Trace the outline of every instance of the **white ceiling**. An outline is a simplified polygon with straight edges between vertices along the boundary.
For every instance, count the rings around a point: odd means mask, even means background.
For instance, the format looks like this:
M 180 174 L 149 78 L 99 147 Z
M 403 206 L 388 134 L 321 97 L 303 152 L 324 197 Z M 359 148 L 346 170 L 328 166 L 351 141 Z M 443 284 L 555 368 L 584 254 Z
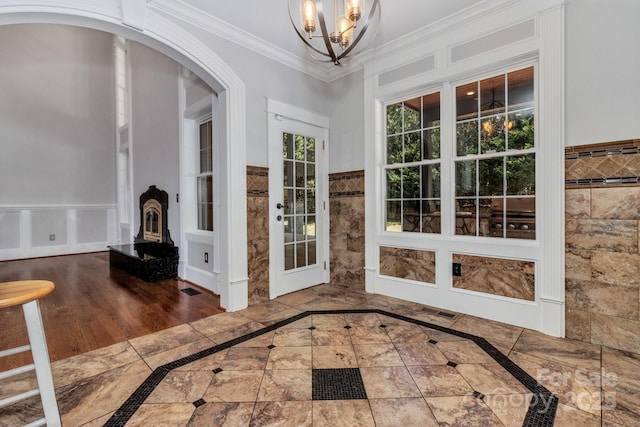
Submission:
M 271 46 L 291 54 L 303 61 L 309 61 L 309 55 L 301 40 L 296 35 L 289 19 L 287 0 L 178 0 L 178 2 L 193 8 L 192 12 L 200 12 L 202 17 L 215 17 L 256 37 L 264 42 L 265 46 Z M 380 0 L 381 10 L 380 25 L 375 38 L 367 48 L 373 48 L 382 46 L 453 15 L 469 7 L 491 1 L 489 0 Z M 326 64 L 323 68 L 329 72 L 334 65 Z M 331 0 L 323 0 L 327 3 L 332 3 Z M 367 6 L 373 1 L 367 0 Z

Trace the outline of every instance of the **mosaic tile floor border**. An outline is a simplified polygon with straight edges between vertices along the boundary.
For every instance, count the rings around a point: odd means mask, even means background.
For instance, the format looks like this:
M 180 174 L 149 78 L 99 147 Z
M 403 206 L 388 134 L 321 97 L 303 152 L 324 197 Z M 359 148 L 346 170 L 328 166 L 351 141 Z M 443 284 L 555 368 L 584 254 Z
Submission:
M 306 311 L 253 332 L 201 351 L 158 367 L 121 406 L 106 423 L 104 427 L 120 427 L 125 425 L 170 371 L 257 337 L 312 315 L 351 314 L 365 314 L 370 313 L 383 315 L 410 323 L 467 339 L 475 343 L 533 394 L 524 422 L 522 427 L 553 427 L 558 403 L 557 397 L 491 344 L 484 338 L 427 322 L 379 309 L 347 309 L 345 310 L 316 310 Z

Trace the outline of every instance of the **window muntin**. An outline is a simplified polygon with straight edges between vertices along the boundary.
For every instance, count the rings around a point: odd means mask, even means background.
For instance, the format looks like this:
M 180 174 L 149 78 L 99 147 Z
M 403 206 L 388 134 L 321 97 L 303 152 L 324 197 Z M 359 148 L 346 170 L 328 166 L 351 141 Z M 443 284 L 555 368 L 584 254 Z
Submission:
M 535 239 L 535 143 L 534 68 L 530 67 L 456 87 L 456 143 L 454 157 L 455 182 L 456 234 L 465 235 L 528 239 Z
M 196 178 L 197 194 L 197 198 L 198 230 L 213 231 L 213 152 L 212 129 L 212 120 L 208 119 L 199 125 L 199 149 L 198 153 L 199 159 L 199 164 L 198 173 Z
M 441 163 L 451 164 L 455 183 L 453 197 L 455 204 L 454 234 L 529 239 L 536 239 L 535 118 L 534 67 L 529 67 L 454 87 L 456 111 L 453 117 L 449 116 L 444 121 L 455 125 L 452 157 L 441 159 L 440 140 L 440 92 L 391 104 L 386 107 L 386 158 L 384 168 L 385 190 L 385 230 L 395 232 L 441 233 Z
M 386 126 L 387 144 L 385 174 L 386 196 L 385 195 L 386 209 L 385 230 L 395 232 L 441 233 L 440 155 L 440 93 L 438 92 L 388 105 L 386 109 Z

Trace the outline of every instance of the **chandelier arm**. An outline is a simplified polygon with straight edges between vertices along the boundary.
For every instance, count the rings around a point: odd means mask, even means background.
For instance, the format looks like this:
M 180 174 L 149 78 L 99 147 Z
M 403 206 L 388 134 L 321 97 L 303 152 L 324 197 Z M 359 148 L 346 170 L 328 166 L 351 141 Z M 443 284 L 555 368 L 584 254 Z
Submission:
M 346 49 L 337 57 L 337 61 L 345 57 L 355 48 L 366 32 L 375 14 L 377 8 L 379 8 L 379 0 L 374 0 L 373 4 L 370 11 L 369 15 L 364 25 L 358 35 L 347 49 Z
M 338 58 L 335 53 L 331 45 L 331 42 L 329 38 L 329 34 L 327 30 L 326 23 L 324 17 L 323 4 L 322 0 L 316 0 L 316 8 L 318 16 L 319 23 L 322 35 L 328 53 L 335 65 L 339 64 Z
M 307 36 L 302 33 L 298 28 L 294 21 L 293 16 L 291 12 L 291 3 L 289 0 L 288 5 L 290 21 L 296 33 L 305 45 L 317 53 L 327 57 L 332 61 L 335 62 L 333 57 L 327 53 L 320 50 L 314 46 L 308 41 Z M 321 37 L 325 38 L 324 35 Z

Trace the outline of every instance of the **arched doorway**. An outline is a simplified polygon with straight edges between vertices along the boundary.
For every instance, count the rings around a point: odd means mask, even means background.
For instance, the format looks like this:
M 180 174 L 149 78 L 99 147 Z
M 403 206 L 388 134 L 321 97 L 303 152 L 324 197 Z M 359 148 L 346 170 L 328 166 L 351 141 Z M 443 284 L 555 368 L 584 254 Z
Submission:
M 101 2 L 67 1 L 50 1 L 45 5 L 25 5 L 18 0 L 5 2 L 0 8 L 0 25 L 27 23 L 54 23 L 80 26 L 114 33 L 147 45 L 157 50 L 187 67 L 218 92 L 223 105 L 224 141 L 219 152 L 225 159 L 220 175 L 223 181 L 221 191 L 220 234 L 221 271 L 219 289 L 221 305 L 231 312 L 247 307 L 248 297 L 246 217 L 246 186 L 245 89 L 244 84 L 232 69 L 214 52 L 198 39 L 174 22 L 164 17 L 147 0 L 133 1 L 106 0 Z

